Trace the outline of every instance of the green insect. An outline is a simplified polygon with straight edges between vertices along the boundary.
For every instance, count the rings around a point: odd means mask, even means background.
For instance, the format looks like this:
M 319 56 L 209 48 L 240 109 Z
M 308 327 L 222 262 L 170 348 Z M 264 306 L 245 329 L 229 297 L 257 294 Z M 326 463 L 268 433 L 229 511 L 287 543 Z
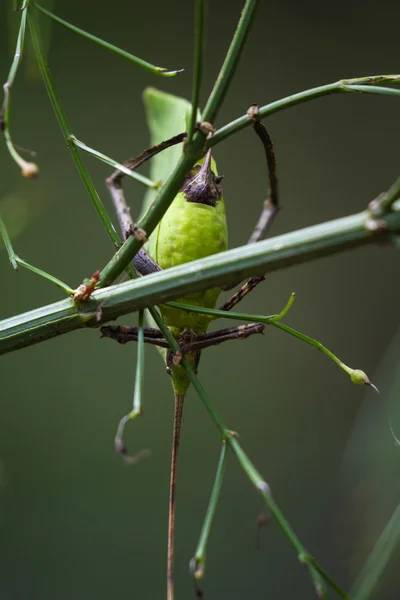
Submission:
M 134 261 L 135 269 L 143 275 L 162 269 L 166 269 L 227 250 L 228 238 L 224 200 L 221 185 L 222 178 L 218 173 L 210 149 L 194 166 L 187 175 L 179 193 L 152 234 L 144 249 L 139 252 Z M 210 316 L 162 305 L 159 309 L 165 323 L 180 346 L 181 353 L 174 356 L 161 332 L 153 328 L 144 328 L 144 341 L 158 346 L 163 355 L 173 388 L 175 399 L 174 427 L 171 468 L 168 538 L 167 599 L 173 600 L 173 569 L 176 477 L 179 441 L 184 400 L 190 382 L 180 362 L 182 353 L 196 371 L 198 366 L 201 349 L 229 340 L 247 337 L 252 334 L 263 332 L 263 324 L 255 323 L 218 331 L 208 334 L 207 330 L 211 320 Z M 192 107 L 187 101 L 150 88 L 144 94 L 153 146 L 138 157 L 124 163 L 128 168 L 135 169 L 147 159 L 153 158 L 151 172 L 153 179 L 165 180 L 178 160 L 186 134 L 178 134 L 186 125 Z M 268 227 L 278 208 L 276 168 L 273 147 L 266 129 L 257 119 L 257 107 L 253 106 L 248 111 L 254 129 L 263 143 L 268 164 L 270 194 L 249 243 L 253 243 L 263 238 Z M 130 219 L 121 184 L 123 173 L 117 171 L 107 181 L 124 235 L 129 230 L 138 233 Z M 176 301 L 195 307 L 215 308 L 222 288 L 214 288 L 186 295 Z M 138 327 L 105 326 L 101 328 L 101 333 L 122 343 L 138 340 Z M 260 275 L 247 281 L 235 295 L 221 306 L 220 310 L 229 310 L 234 306 L 264 278 Z M 116 439 L 117 450 L 126 455 L 126 448 L 121 438 L 126 421 L 139 414 L 139 409 L 122 418 Z M 145 199 L 144 211 L 154 199 L 156 192 L 150 189 Z

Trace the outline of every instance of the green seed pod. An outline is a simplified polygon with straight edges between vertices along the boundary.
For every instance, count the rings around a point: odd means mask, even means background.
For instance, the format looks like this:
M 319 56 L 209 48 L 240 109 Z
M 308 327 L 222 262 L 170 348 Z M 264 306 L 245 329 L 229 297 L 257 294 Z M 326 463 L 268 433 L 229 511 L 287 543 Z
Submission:
M 351 381 L 356 384 L 363 385 L 370 385 L 371 383 L 368 377 L 365 372 L 359 369 L 356 369 L 351 372 Z

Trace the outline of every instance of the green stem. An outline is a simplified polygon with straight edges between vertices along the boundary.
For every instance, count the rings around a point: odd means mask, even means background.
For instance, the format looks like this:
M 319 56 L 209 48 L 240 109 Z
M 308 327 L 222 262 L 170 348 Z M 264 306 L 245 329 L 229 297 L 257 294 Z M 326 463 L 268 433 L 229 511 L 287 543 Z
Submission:
M 204 133 L 197 131 L 193 137 L 192 142 L 186 149 L 166 182 L 162 187 L 155 202 L 151 206 L 139 224 L 149 237 L 156 226 L 163 216 L 181 187 L 185 176 L 202 154 L 205 137 Z M 216 117 L 237 66 L 239 58 L 249 31 L 256 6 L 258 0 L 247 0 L 230 47 L 212 91 L 204 110 L 203 119 L 212 122 Z M 131 236 L 109 262 L 101 273 L 100 286 L 108 285 L 113 282 L 133 258 L 143 244 Z
M 204 121 L 207 121 L 213 124 L 227 92 L 236 69 L 254 18 L 258 0 L 246 0 L 242 13 L 220 72 L 205 106 L 202 117 Z
M 10 113 L 11 91 L 13 85 L 17 74 L 18 68 L 22 58 L 25 37 L 27 14 L 27 9 L 25 5 L 21 10 L 21 19 L 17 41 L 16 48 L 10 70 L 6 82 L 3 87 L 4 91 L 4 99 L 0 114 L 4 136 L 9 153 L 20 168 L 23 176 L 29 178 L 35 177 L 38 171 L 36 165 L 23 159 L 17 151 L 11 137 L 10 130 Z
M 136 172 L 129 169 L 122 164 L 117 162 L 113 159 L 88 146 L 84 143 L 77 139 L 74 135 L 70 135 L 70 139 L 74 145 L 80 148 L 95 157 L 116 169 L 122 172 L 129 177 L 148 187 L 152 189 L 157 189 L 161 185 L 157 182 L 154 182 L 148 178 Z
M 128 281 L 96 292 L 92 295 L 97 302 L 104 303 L 101 323 L 142 308 L 162 304 L 170 300 L 195 292 L 244 279 L 254 274 L 267 273 L 311 260 L 319 256 L 329 256 L 344 249 L 357 247 L 367 243 L 380 242 L 385 238 L 384 234 L 367 230 L 365 224 L 370 212 L 366 211 L 358 214 L 271 238 L 255 244 L 241 247 L 150 275 L 134 281 Z M 0 353 L 5 353 L 88 325 L 96 325 L 96 302 L 90 301 L 80 308 L 80 313 L 71 300 L 65 300 L 0 322 Z M 387 214 L 384 218 L 388 233 L 400 231 L 400 211 Z
M 195 29 L 194 52 L 194 64 L 192 90 L 192 108 L 188 130 L 187 140 L 187 144 L 191 143 L 196 123 L 199 104 L 199 97 L 202 74 L 203 54 L 203 40 L 204 18 L 204 0 L 196 0 L 195 17 Z
M 336 82 L 306 90 L 275 101 L 267 105 L 260 107 L 258 115 L 261 120 L 277 112 L 323 96 L 338 93 L 346 93 L 358 91 L 353 87 L 365 81 L 370 84 L 367 89 L 360 90 L 366 92 L 380 94 L 386 93 L 387 88 L 378 87 L 370 85 L 376 81 L 378 83 L 384 81 L 397 83 L 399 75 L 387 76 L 381 76 L 380 75 L 367 78 L 360 78 L 345 80 L 340 80 Z M 207 142 L 207 146 L 211 147 L 221 142 L 251 124 L 251 122 L 246 112 L 246 114 L 236 119 L 217 130 Z
M 191 562 L 191 569 L 195 578 L 199 579 L 203 577 L 206 563 L 206 549 L 210 533 L 212 523 L 215 513 L 221 490 L 226 466 L 227 456 L 227 445 L 226 440 L 223 440 L 221 452 L 217 468 L 214 484 L 206 514 L 203 524 L 197 548 L 194 556 Z
M 33 15 L 29 12 L 28 17 L 28 23 L 31 34 L 32 42 L 39 66 L 49 98 L 63 134 L 66 142 L 69 148 L 78 171 L 81 177 L 85 187 L 108 234 L 117 248 L 120 246 L 120 240 L 110 220 L 86 168 L 74 143 L 72 133 L 64 111 L 55 89 L 47 63 L 41 48 L 39 32 Z
M 6 248 L 8 254 L 9 260 L 14 270 L 18 270 L 17 263 L 15 259 L 15 253 L 9 236 L 3 220 L 0 214 L 0 234 L 2 238 Z
M 337 594 L 340 597 L 344 600 L 351 600 L 351 597 L 347 594 L 344 591 L 317 562 L 314 557 L 309 557 L 314 567 L 320 574 L 323 578 Z
M 114 45 L 107 42 L 63 20 L 35 2 L 32 2 L 33 6 L 46 16 L 67 29 L 108 50 L 132 62 L 138 66 L 154 74 L 169 77 L 174 76 L 183 70 L 177 70 L 169 71 L 166 68 L 158 67 L 123 50 Z
M 387 192 L 384 193 L 375 200 L 370 203 L 369 207 L 373 216 L 379 218 L 383 216 L 387 213 L 391 211 L 394 207 L 395 202 L 400 199 L 400 176 L 392 185 Z
M 173 171 L 165 183 L 161 188 L 156 200 L 150 207 L 138 224 L 146 233 L 148 238 L 163 216 L 173 200 L 175 196 L 179 191 L 186 174 L 196 161 L 196 157 L 182 152 L 181 157 Z M 99 284 L 102 287 L 107 286 L 115 280 L 131 261 L 144 242 L 139 241 L 132 235 L 115 254 L 102 271 Z
M 382 579 L 384 572 L 393 556 L 398 549 L 400 538 L 400 504 L 394 512 L 391 518 L 385 527 L 370 555 L 369 555 L 363 568 L 352 588 L 352 594 L 355 600 L 368 600 L 373 593 L 376 587 Z
M 394 96 L 400 96 L 400 90 L 388 87 L 379 86 L 357 85 L 350 85 L 348 86 L 344 85 L 343 87 L 345 91 L 366 93 L 383 95 Z
M 208 396 L 200 381 L 187 360 L 183 356 L 181 364 L 185 370 L 187 376 L 193 385 L 205 408 L 217 427 L 221 435 L 236 456 L 244 471 L 263 499 L 267 507 L 286 536 L 296 551 L 299 557 L 303 558 L 312 579 L 317 590 L 324 591 L 322 578 L 312 563 L 311 557 L 307 552 L 287 520 L 275 502 L 273 498 L 269 487 L 248 457 L 238 442 L 236 434 L 228 429 L 218 411 Z M 167 327 L 166 327 L 159 314 L 153 309 L 152 315 L 155 320 L 157 325 L 167 340 L 171 348 L 175 352 L 179 350 L 179 346 Z
M 14 258 L 18 264 L 40 276 L 45 279 L 53 283 L 67 294 L 72 295 L 75 291 L 66 284 L 57 278 L 38 268 L 28 263 L 16 255 L 14 253 Z

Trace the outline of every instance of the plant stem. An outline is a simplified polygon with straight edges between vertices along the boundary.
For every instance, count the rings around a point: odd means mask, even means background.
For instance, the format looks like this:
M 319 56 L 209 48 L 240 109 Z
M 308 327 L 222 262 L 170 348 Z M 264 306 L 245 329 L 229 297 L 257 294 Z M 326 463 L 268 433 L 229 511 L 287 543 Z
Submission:
M 166 182 L 162 187 L 155 202 L 151 205 L 146 213 L 137 225 L 146 232 L 148 238 L 167 210 L 176 194 L 178 193 L 186 175 L 197 159 L 190 155 L 182 152 L 180 160 Z M 131 261 L 144 243 L 131 236 L 114 255 L 102 271 L 100 278 L 99 287 L 105 287 L 114 281 Z
M 206 563 L 206 548 L 210 533 L 212 523 L 215 513 L 221 490 L 226 467 L 227 455 L 227 445 L 226 440 L 223 439 L 221 451 L 214 483 L 207 510 L 195 554 L 190 564 L 195 579 L 200 579 L 203 577 Z
M 4 91 L 4 99 L 0 114 L 0 121 L 7 147 L 11 156 L 20 168 L 23 176 L 30 172 L 26 170 L 32 164 L 23 159 L 17 151 L 11 137 L 10 130 L 10 112 L 11 90 L 15 80 L 18 68 L 22 58 L 25 36 L 27 13 L 27 8 L 24 6 L 21 10 L 21 20 L 17 40 L 16 48 L 10 70 L 6 82 L 3 87 Z M 37 175 L 37 171 L 32 176 Z
M 400 504 L 394 512 L 379 538 L 375 546 L 366 561 L 361 573 L 352 587 L 352 593 L 355 600 L 367 600 L 373 593 L 380 580 L 382 579 L 383 574 L 394 554 L 398 549 L 400 538 Z
M 267 273 L 347 249 L 388 239 L 384 233 L 369 231 L 364 224 L 370 216 L 369 210 L 364 212 L 268 239 L 256 244 L 237 248 L 190 263 L 186 263 L 133 281 L 128 281 L 93 293 L 94 300 L 78 307 L 69 299 L 10 318 L 0 322 L 0 354 L 36 343 L 63 333 L 89 325 L 97 325 L 95 314 L 97 302 L 104 303 L 101 323 L 142 308 L 161 304 L 189 293 L 237 281 L 255 274 Z M 384 218 L 388 234 L 400 231 L 400 208 L 399 211 L 388 213 Z
M 260 108 L 258 114 L 259 118 L 262 119 L 277 112 L 323 96 L 338 93 L 346 93 L 358 91 L 379 94 L 387 94 L 387 88 L 373 86 L 374 81 L 378 83 L 384 81 L 398 83 L 399 75 L 387 76 L 381 76 L 379 75 L 367 78 L 358 78 L 346 80 L 340 80 L 336 82 L 317 87 L 294 94 L 282 99 L 277 100 Z M 247 114 L 236 119 L 217 130 L 207 141 L 207 146 L 211 147 L 221 142 L 246 127 L 252 124 Z M 363 90 L 357 90 L 354 86 L 365 81 L 371 85 L 363 86 Z
M 120 241 L 97 192 L 89 174 L 74 143 L 70 127 L 62 106 L 55 89 L 47 63 L 41 48 L 39 32 L 34 17 L 30 12 L 28 15 L 28 22 L 34 49 L 47 92 L 66 142 L 69 148 L 78 171 L 81 177 L 85 187 L 107 232 L 113 241 L 116 248 L 120 247 Z
M 18 270 L 17 263 L 15 259 L 15 253 L 9 236 L 5 224 L 0 214 L 0 234 L 2 238 L 5 245 L 10 262 L 14 270 Z
M 236 69 L 254 18 L 258 0 L 246 0 L 242 13 L 223 64 L 213 88 L 205 106 L 202 117 L 204 121 L 207 121 L 213 124 L 227 92 Z
M 161 189 L 156 200 L 150 207 L 138 225 L 144 230 L 148 238 L 163 216 L 181 187 L 185 176 L 195 163 L 202 156 L 204 141 L 206 136 L 203 132 L 197 131 L 190 144 L 186 144 L 185 150 L 175 168 Z M 204 111 L 203 120 L 212 122 L 216 117 L 232 77 L 236 69 L 241 52 L 249 31 L 257 0 L 247 0 L 231 44 Z M 111 284 L 130 262 L 143 244 L 131 236 L 101 272 L 100 287 Z
M 313 565 L 323 578 L 338 595 L 340 597 L 344 600 L 351 600 L 350 596 L 344 592 L 330 576 L 317 562 L 314 557 L 309 557 Z
M 192 90 L 192 110 L 188 129 L 187 142 L 190 145 L 195 129 L 199 104 L 200 85 L 201 85 L 203 59 L 203 39 L 204 17 L 204 0 L 196 0 L 195 15 L 194 63 Z
M 168 71 L 166 68 L 158 67 L 144 60 L 139 58 L 132 54 L 121 49 L 116 46 L 105 41 L 63 20 L 35 2 L 31 2 L 40 12 L 62 26 L 98 45 L 130 61 L 148 71 L 154 74 L 167 77 L 175 76 L 183 70 L 178 70 Z
M 298 554 L 299 559 L 306 564 L 317 591 L 317 593 L 324 593 L 323 577 L 313 565 L 311 555 L 308 553 L 272 497 L 269 487 L 248 457 L 238 442 L 236 434 L 228 429 L 225 425 L 219 413 L 214 405 L 211 401 L 197 376 L 185 358 L 183 356 L 181 363 L 188 377 L 195 389 L 208 413 L 214 422 L 223 438 L 236 456 L 244 471 L 263 499 L 267 507 L 286 536 Z M 175 352 L 179 350 L 179 346 L 174 338 L 156 311 L 153 311 L 157 325 L 170 345 L 171 349 Z
M 76 138 L 73 134 L 70 138 L 74 145 L 80 148 L 95 157 L 116 169 L 122 172 L 129 177 L 150 188 L 155 189 L 159 188 L 159 183 L 154 182 L 148 178 L 135 171 L 130 170 L 122 164 L 117 162 L 113 159 L 90 147 Z

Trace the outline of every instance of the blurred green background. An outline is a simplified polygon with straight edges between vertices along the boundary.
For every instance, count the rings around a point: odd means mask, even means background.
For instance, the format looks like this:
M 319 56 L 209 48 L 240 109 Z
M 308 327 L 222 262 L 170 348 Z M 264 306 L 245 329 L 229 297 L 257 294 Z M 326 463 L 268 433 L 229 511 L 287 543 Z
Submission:
M 0 594 L 6 600 L 132 597 L 145 600 L 165 597 L 167 507 L 173 403 L 169 382 L 157 353 L 150 347 L 146 354 L 145 417 L 127 429 L 127 440 L 130 450 L 151 449 L 151 456 L 133 468 L 126 467 L 112 449 L 117 422 L 131 407 L 136 348 L 100 340 L 97 330 L 79 331 L 1 358 L 0 449 Z M 400 453 L 393 447 L 381 402 L 371 393 L 357 387 L 323 355 L 278 331 L 268 329 L 265 336 L 208 350 L 202 357 L 200 376 L 229 426 L 240 433 L 241 443 L 270 484 L 276 500 L 307 547 L 347 590 L 399 498 Z M 149 146 L 140 93 L 149 84 L 183 96 L 190 96 L 193 2 L 151 0 L 147 2 L 56 0 L 57 15 L 158 65 L 186 69 L 178 78 L 160 79 L 54 25 L 49 49 L 49 64 L 75 136 L 120 161 Z M 399 176 L 399 99 L 351 94 L 324 98 L 273 116 L 266 122 L 276 145 L 283 209 L 274 225 L 274 235 L 359 211 Z M 244 113 L 252 102 L 263 103 L 344 77 L 399 72 L 398 7 L 393 3 L 262 2 L 240 66 L 218 120 L 217 127 Z M 400 429 L 398 360 L 400 341 L 395 339 L 399 318 L 399 263 L 394 248 L 373 246 L 273 274 L 242 306 L 246 311 L 266 314 L 279 311 L 293 290 L 298 298 L 286 322 L 323 342 L 351 366 L 363 368 L 380 387 L 390 404 L 395 428 Z M 18 255 L 75 286 L 108 261 L 113 251 L 72 163 L 41 82 L 30 68 L 21 70 L 12 97 L 12 135 L 17 144 L 36 150 L 41 175 L 37 181 L 24 181 L 2 144 L 0 148 L 0 209 L 13 234 Z M 273 521 L 262 532 L 261 547 L 256 550 L 256 518 L 262 507 L 257 495 L 231 456 L 210 542 L 204 588 L 207 599 L 314 597 L 307 574 Z M 211 488 L 219 451 L 218 434 L 192 390 L 186 403 L 178 485 L 176 547 L 176 598 L 194 597 L 187 566 L 196 545 Z M 227 204 L 231 248 L 245 242 L 257 217 L 265 194 L 265 166 L 260 144 L 249 129 L 219 145 L 216 152 Z M 59 290 L 27 271 L 12 272 L 4 250 L 0 251 L 1 319 L 63 298 Z M 242 6 L 242 1 L 208 2 L 203 104 L 223 59 Z M 8 25 L 5 6 L 0 24 L 0 74 L 5 82 L 12 56 L 8 27 L 20 18 L 12 13 Z M 104 181 L 110 169 L 86 155 L 84 159 L 110 212 Z M 377 596 L 386 599 L 399 597 L 399 578 L 393 565 Z M 127 181 L 126 191 L 134 215 L 139 211 L 143 188 Z

